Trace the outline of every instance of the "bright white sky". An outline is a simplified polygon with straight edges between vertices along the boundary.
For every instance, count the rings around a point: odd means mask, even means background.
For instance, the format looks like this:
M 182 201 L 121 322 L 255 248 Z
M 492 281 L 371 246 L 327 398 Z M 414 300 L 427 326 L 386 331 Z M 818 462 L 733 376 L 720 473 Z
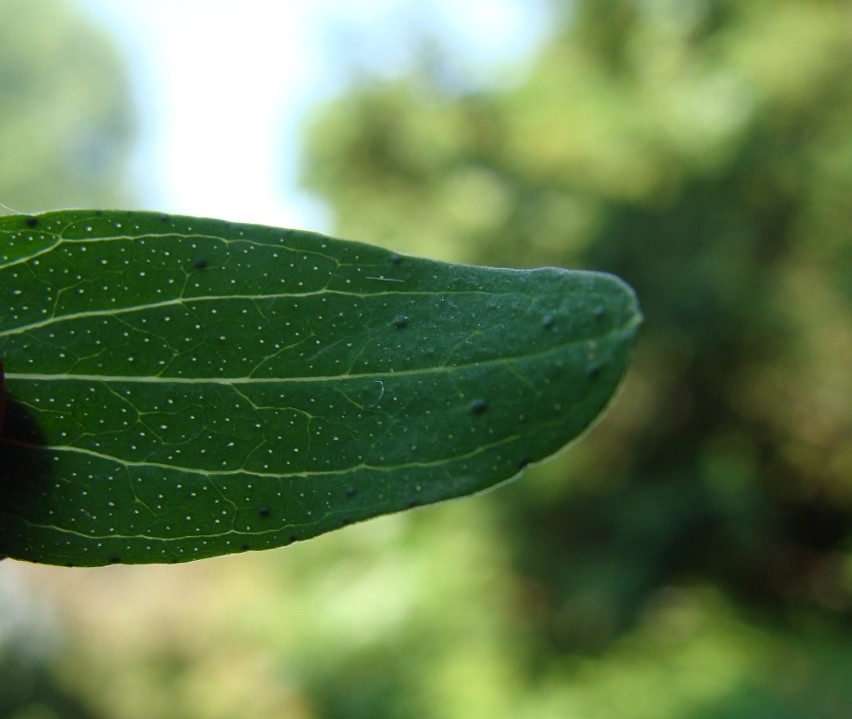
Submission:
M 323 206 L 297 189 L 301 121 L 312 102 L 333 94 L 360 71 L 391 76 L 406 69 L 418 30 L 428 30 L 445 44 L 451 66 L 475 84 L 499 82 L 499 64 L 523 58 L 546 32 L 545 0 L 312 0 L 78 0 L 116 36 L 126 55 L 140 117 L 140 132 L 134 172 L 141 208 L 327 231 L 331 229 L 331 218 Z

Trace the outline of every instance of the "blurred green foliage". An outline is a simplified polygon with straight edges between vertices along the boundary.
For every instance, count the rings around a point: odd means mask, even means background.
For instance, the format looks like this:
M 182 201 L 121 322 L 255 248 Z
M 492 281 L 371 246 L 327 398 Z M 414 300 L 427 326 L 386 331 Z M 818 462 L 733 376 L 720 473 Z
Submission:
M 417 75 L 381 85 L 362 84 L 316 112 L 308 142 L 305 181 L 336 210 L 339 234 L 443 259 L 515 266 L 548 264 L 614 271 L 637 288 L 646 318 L 633 370 L 614 408 L 583 442 L 517 483 L 481 497 L 376 520 L 282 550 L 170 567 L 91 570 L 21 569 L 26 585 L 59 613 L 63 631 L 49 667 L 25 673 L 0 672 L 0 698 L 26 697 L 0 711 L 14 717 L 92 716 L 148 719 L 259 716 L 299 719 L 579 719 L 847 718 L 852 712 L 852 380 L 852 24 L 846 0 L 579 0 L 555 5 L 553 31 L 526 72 L 505 89 L 459 94 L 451 60 L 433 51 Z M 62 78 L 63 58 L 42 48 L 40 74 Z M 32 195 L 40 207 L 72 202 L 61 195 Z M 41 192 L 37 172 L 26 186 Z M 85 202 L 110 204 L 106 194 Z
M 0 5 L 0 158 L 0 200 L 20 212 L 97 205 L 115 206 L 124 197 L 123 167 L 126 162 L 133 121 L 128 88 L 114 44 L 68 0 L 4 0 Z
M 305 179 L 336 210 L 340 234 L 455 260 L 514 266 L 549 264 L 613 271 L 635 286 L 647 317 L 634 370 L 614 411 L 585 442 L 527 480 L 489 497 L 501 539 L 511 551 L 512 581 L 527 587 L 528 656 L 516 658 L 512 674 L 525 692 L 584 651 L 595 653 L 588 675 L 609 678 L 600 686 L 565 670 L 562 692 L 582 691 L 591 703 L 561 716 L 843 716 L 852 710 L 852 669 L 819 682 L 823 657 L 836 652 L 852 667 L 852 583 L 852 182 L 852 20 L 847 2 L 592 0 L 557 5 L 558 24 L 524 79 L 508 90 L 458 95 L 436 63 L 425 63 L 418 74 L 391 84 L 360 87 L 321 110 L 313 121 Z M 697 602 L 705 619 L 690 644 L 706 652 L 707 671 L 731 672 L 724 696 L 705 703 L 688 667 L 631 665 L 658 652 L 654 615 L 674 597 L 674 615 Z M 758 670 L 773 643 L 794 645 L 811 676 L 794 697 L 783 683 L 752 684 L 749 667 Z M 644 711 L 626 688 L 606 692 L 603 685 L 636 682 L 645 671 L 661 672 L 659 691 L 642 692 L 660 703 Z M 726 643 L 734 621 L 754 643 Z M 594 700 L 626 703 L 593 710 Z M 821 644 L 813 632 L 837 635 Z

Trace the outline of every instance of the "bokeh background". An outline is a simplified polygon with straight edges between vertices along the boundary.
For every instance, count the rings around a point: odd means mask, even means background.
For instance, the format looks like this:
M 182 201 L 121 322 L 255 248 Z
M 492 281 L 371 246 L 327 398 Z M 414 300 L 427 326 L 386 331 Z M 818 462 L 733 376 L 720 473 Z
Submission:
M 0 717 L 19 719 L 211 719 L 258 716 L 287 719 L 846 718 L 852 715 L 852 11 L 847 0 L 641 0 L 370 2 L 3 0 L 0 4 L 0 200 L 10 212 L 78 206 L 148 208 L 318 229 L 434 258 L 519 267 L 548 264 L 616 272 L 637 288 L 646 318 L 633 366 L 616 405 L 582 442 L 498 492 L 372 521 L 284 549 L 182 565 L 71 570 L 0 561 Z

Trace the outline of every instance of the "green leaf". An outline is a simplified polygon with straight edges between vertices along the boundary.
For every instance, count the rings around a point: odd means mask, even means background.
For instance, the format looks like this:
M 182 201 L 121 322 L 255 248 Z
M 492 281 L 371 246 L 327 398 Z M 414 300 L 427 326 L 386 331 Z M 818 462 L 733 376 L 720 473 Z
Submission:
M 610 400 L 627 366 L 640 315 L 632 291 L 611 275 L 553 269 L 510 270 L 443 264 L 305 232 L 148 213 L 65 211 L 41 215 L 0 217 L 0 351 L 6 374 L 6 414 L 0 447 L 0 552 L 14 558 L 68 565 L 186 561 L 220 554 L 280 546 L 374 516 L 479 491 L 516 476 L 523 467 L 551 455 L 589 426 Z

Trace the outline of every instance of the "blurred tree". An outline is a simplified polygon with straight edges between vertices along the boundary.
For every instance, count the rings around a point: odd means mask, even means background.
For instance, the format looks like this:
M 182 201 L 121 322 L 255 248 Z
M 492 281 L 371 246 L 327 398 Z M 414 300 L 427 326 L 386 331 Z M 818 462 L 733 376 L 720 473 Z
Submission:
M 133 118 L 128 88 L 114 44 L 68 0 L 5 0 L 0 6 L 0 191 L 0 201 L 19 211 L 35 211 L 72 206 L 116 206 L 126 189 L 124 168 L 127 158 Z
M 852 606 L 852 372 L 852 43 L 852 18 L 846 0 L 606 0 L 579 0 L 554 4 L 554 30 L 525 79 L 510 89 L 461 95 L 428 62 L 415 76 L 380 85 L 358 87 L 318 112 L 311 127 L 304 182 L 332 204 L 339 234 L 446 259 L 518 266 L 553 264 L 617 272 L 637 289 L 646 318 L 634 369 L 614 410 L 586 441 L 524 482 L 490 496 L 516 560 L 540 662 L 547 664 L 562 652 L 604 648 L 638 621 L 672 585 L 714 583 L 737 600 L 744 611 L 776 617 L 778 631 L 798 631 L 802 616 L 822 617 L 848 641 Z M 850 707 L 823 715 L 803 693 L 796 716 L 841 716 Z
M 0 5 L 0 203 L 18 211 L 38 211 L 66 206 L 106 206 L 118 204 L 124 194 L 124 167 L 131 137 L 132 116 L 127 85 L 114 45 L 67 0 L 4 0 Z M 80 688 L 57 678 L 51 650 L 35 651 L 38 623 L 28 610 L 33 598 L 5 587 L 8 595 L 1 607 L 7 621 L 0 621 L 0 716 L 8 717 L 62 716 L 84 718 L 98 716 L 78 693 Z M 15 575 L 6 575 L 5 583 L 14 583 Z

